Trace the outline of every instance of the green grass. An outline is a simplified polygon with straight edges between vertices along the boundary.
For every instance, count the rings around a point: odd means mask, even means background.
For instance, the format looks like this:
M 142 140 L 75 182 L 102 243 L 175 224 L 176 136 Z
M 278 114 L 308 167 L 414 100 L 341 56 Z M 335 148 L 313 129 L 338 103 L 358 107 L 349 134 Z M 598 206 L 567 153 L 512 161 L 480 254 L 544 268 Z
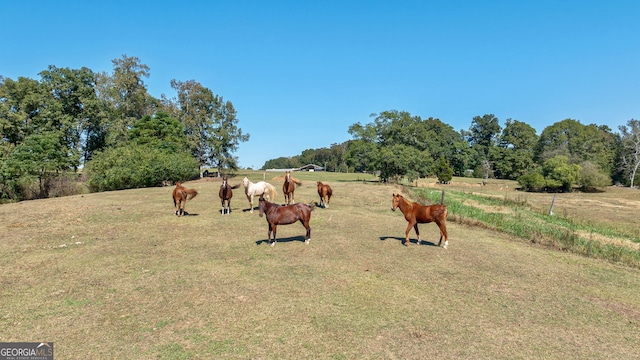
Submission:
M 298 202 L 318 202 L 315 180 L 327 181 L 335 191 L 329 209 L 313 209 L 311 244 L 302 242 L 303 226 L 296 224 L 279 227 L 276 247 L 266 246 L 267 226 L 265 219 L 249 213 L 241 190 L 234 192 L 231 215 L 221 216 L 216 181 L 188 182 L 187 187 L 198 189 L 199 195 L 185 206 L 189 216 L 174 217 L 170 187 L 120 191 L 1 205 L 0 244 L 0 340 L 5 341 L 54 341 L 57 359 L 180 359 L 203 358 L 248 359 L 389 359 L 458 358 L 489 359 L 634 358 L 640 333 L 640 270 L 531 244 L 487 227 L 453 221 L 449 223 L 450 242 L 448 250 L 414 241 L 407 247 L 401 245 L 407 223 L 400 213 L 391 211 L 391 194 L 403 188 L 373 182 L 362 174 L 295 173 L 304 183 L 296 192 Z M 281 188 L 280 174 L 249 172 L 230 179 L 234 185 L 246 174 L 254 181 L 264 178 Z M 438 230 L 434 224 L 421 225 L 422 239 L 437 241 Z
M 604 237 L 614 237 L 630 243 L 640 243 L 640 236 L 629 236 L 624 232 L 619 232 L 613 227 L 602 225 L 595 225 L 587 221 L 540 213 L 523 202 L 454 191 L 448 191 L 446 199 L 446 203 L 450 212 L 458 222 L 467 223 L 471 221 L 475 224 L 518 237 L 525 240 L 554 247 L 590 257 L 599 258 L 626 265 L 640 268 L 640 251 L 632 247 L 613 244 L 604 244 L 599 241 L 588 238 L 588 236 L 597 235 Z M 427 199 L 432 203 L 440 202 L 441 194 L 425 189 L 416 191 L 418 196 Z M 478 207 L 477 204 L 482 204 L 490 209 Z M 498 207 L 504 211 L 498 212 Z M 578 234 L 588 234 L 583 236 Z

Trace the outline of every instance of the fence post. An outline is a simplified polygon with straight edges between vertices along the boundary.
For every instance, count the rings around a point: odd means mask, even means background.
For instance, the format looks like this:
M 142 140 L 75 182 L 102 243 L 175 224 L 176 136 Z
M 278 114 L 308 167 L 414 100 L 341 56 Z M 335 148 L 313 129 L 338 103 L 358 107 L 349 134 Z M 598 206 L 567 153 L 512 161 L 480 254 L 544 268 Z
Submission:
M 441 204 L 444 205 L 445 192 L 446 191 L 442 190 L 441 199 Z
M 549 211 L 549 215 L 553 215 L 553 210 L 555 202 L 556 196 L 556 194 L 554 194 L 551 204 Z

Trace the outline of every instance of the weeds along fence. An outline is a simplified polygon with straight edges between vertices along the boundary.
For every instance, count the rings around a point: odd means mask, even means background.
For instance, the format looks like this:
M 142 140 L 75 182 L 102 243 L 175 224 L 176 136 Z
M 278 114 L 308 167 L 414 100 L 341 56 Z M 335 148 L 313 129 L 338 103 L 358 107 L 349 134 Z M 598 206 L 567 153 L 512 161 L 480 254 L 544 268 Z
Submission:
M 549 215 L 548 210 L 535 209 L 524 200 L 518 199 L 498 198 L 473 194 L 452 190 L 447 190 L 444 200 L 449 210 L 448 220 L 464 225 L 481 227 L 503 232 L 531 243 L 574 253 L 593 258 L 603 259 L 611 262 L 633 267 L 640 268 L 640 251 L 637 246 L 640 242 L 640 237 L 628 235 L 606 227 L 587 223 L 581 219 L 573 219 L 565 216 L 555 215 Z M 440 203 L 443 196 L 442 192 L 437 190 L 420 188 L 406 188 L 420 201 L 426 203 Z M 595 238 L 614 238 L 626 242 L 628 246 L 603 241 Z

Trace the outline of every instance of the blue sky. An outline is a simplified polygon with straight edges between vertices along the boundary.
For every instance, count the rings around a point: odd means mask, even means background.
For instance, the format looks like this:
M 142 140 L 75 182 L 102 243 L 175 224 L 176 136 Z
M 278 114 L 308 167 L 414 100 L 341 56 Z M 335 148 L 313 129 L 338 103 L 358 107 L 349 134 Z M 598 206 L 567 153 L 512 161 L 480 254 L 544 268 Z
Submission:
M 300 154 L 305 149 L 325 147 L 351 139 L 347 128 L 356 122 L 371 123 L 370 114 L 390 110 L 406 111 L 423 118 L 436 117 L 458 130 L 469 129 L 474 115 L 495 114 L 503 127 L 508 117 L 528 123 L 540 133 L 547 126 L 570 117 L 584 124 L 608 125 L 614 131 L 631 119 L 640 119 L 640 0 L 590 1 L 461 1 L 351 1 L 347 0 L 303 1 L 34 1 L 0 1 L 0 16 L 4 35 L 0 49 L 0 76 L 15 79 L 21 76 L 39 79 L 38 73 L 50 66 L 76 68 L 87 67 L 96 72 L 113 71 L 112 59 L 134 55 L 150 68 L 150 77 L 144 80 L 152 97 L 175 96 L 170 80 L 196 80 L 235 105 L 242 131 L 250 134 L 250 141 L 241 144 L 237 154 L 240 166 L 259 168 L 269 159 Z

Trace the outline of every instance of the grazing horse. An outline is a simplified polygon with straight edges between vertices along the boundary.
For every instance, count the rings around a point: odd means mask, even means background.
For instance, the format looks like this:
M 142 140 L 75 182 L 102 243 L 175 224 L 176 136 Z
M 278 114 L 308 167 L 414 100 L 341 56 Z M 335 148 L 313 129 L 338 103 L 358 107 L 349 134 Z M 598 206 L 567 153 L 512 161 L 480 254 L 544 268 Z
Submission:
M 300 221 L 306 230 L 305 241 L 307 245 L 310 241 L 310 234 L 311 230 L 309 226 L 311 214 L 313 207 L 306 204 L 300 203 L 289 205 L 281 205 L 275 204 L 266 200 L 261 196 L 259 199 L 259 215 L 261 218 L 264 214 L 268 223 L 268 240 L 271 246 L 274 246 L 276 242 L 276 237 L 277 225 L 288 225 Z M 271 234 L 273 231 L 273 242 L 271 242 Z
M 232 189 L 238 188 L 241 184 L 237 184 L 232 186 L 228 184 L 228 180 L 225 175 L 222 179 L 222 183 L 219 190 L 219 196 L 221 200 L 222 207 L 221 212 L 222 215 L 226 214 L 230 214 L 231 211 L 230 206 L 230 202 L 233 195 Z
M 197 196 L 198 192 L 194 189 L 189 189 L 185 188 L 181 182 L 177 182 L 172 194 L 175 210 L 175 215 L 179 216 L 183 216 L 185 213 L 184 209 L 187 201 L 192 199 Z
M 332 191 L 331 187 L 327 184 L 323 184 L 322 182 L 318 181 L 317 184 L 317 190 L 320 197 L 320 205 L 324 208 L 328 208 L 329 206 L 330 199 L 332 195 Z
M 273 201 L 276 196 L 276 188 L 272 185 L 264 181 L 260 181 L 256 183 L 252 183 L 247 177 L 243 177 L 243 182 L 245 193 L 250 204 L 250 212 L 253 213 L 254 206 L 253 205 L 253 200 L 254 196 L 265 196 L 268 200 Z
M 301 186 L 302 184 L 301 182 L 291 177 L 291 171 L 286 171 L 285 175 L 285 179 L 283 185 L 283 189 L 285 201 L 285 204 L 289 205 L 295 203 L 294 198 L 294 193 L 296 186 Z
M 393 194 L 392 203 L 392 210 L 394 211 L 399 207 L 408 223 L 408 224 L 405 234 L 405 241 L 403 245 L 407 246 L 409 242 L 409 233 L 412 227 L 414 228 L 418 239 L 418 246 L 421 242 L 418 227 L 418 223 L 426 223 L 435 222 L 438 226 L 440 230 L 440 239 L 438 245 L 439 247 L 444 236 L 445 242 L 443 248 L 446 249 L 448 245 L 448 236 L 446 226 L 446 220 L 448 212 L 446 206 L 442 204 L 436 204 L 425 206 L 408 200 L 399 194 Z

